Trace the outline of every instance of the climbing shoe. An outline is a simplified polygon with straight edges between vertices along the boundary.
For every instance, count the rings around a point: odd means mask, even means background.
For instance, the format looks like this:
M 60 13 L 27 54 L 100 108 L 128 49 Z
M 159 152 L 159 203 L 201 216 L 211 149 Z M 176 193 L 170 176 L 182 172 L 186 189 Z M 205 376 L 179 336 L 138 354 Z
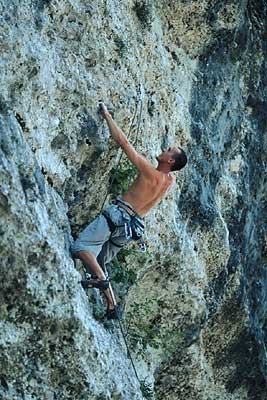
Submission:
M 81 281 L 81 284 L 84 289 L 92 288 L 105 289 L 103 290 L 108 289 L 109 285 L 109 281 L 107 280 L 101 280 L 97 278 L 93 278 L 95 279 L 85 279 Z
M 106 314 L 106 318 L 109 320 L 121 320 L 122 318 L 122 312 L 120 308 L 116 305 L 114 309 L 111 310 L 107 310 Z

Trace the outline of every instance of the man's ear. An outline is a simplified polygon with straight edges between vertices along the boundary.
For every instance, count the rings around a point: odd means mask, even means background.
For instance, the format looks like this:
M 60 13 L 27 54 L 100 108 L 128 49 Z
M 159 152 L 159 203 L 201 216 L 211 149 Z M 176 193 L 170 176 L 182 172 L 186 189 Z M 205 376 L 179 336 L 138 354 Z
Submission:
M 175 162 L 175 160 L 174 159 L 170 157 L 168 161 L 169 164 L 174 164 Z

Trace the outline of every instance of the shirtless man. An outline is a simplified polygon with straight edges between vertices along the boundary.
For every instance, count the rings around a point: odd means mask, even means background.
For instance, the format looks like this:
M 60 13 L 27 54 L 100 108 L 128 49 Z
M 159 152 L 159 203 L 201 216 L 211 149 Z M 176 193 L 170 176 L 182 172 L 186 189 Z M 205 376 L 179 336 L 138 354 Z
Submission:
M 123 246 L 133 239 L 129 233 L 132 232 L 131 227 L 134 229 L 132 222 L 134 217 L 142 226 L 142 219 L 152 207 L 159 203 L 164 196 L 175 183 L 175 176 L 170 172 L 182 169 L 187 164 L 187 158 L 182 148 L 170 147 L 161 153 L 157 158 L 158 165 L 155 169 L 152 164 L 144 157 L 138 153 L 115 122 L 104 104 L 100 102 L 100 110 L 109 127 L 111 136 L 122 149 L 127 156 L 131 163 L 135 165 L 139 173 L 137 178 L 121 198 L 118 198 L 115 204 L 109 205 L 92 223 L 87 226 L 74 243 L 72 247 L 73 257 L 81 259 L 89 273 L 93 275 L 93 279 L 88 280 L 84 287 L 94 287 L 102 289 L 107 301 L 107 319 L 118 319 L 116 302 L 110 285 L 103 270 L 106 263 L 110 261 L 118 252 Z

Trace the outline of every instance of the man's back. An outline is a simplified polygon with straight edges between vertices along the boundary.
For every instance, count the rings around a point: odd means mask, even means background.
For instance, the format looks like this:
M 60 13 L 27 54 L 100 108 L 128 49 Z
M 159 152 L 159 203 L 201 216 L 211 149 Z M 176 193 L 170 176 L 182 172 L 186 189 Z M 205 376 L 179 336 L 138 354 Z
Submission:
M 170 174 L 166 174 L 162 172 L 157 170 L 151 166 L 148 166 L 146 173 L 140 172 L 138 177 L 124 194 L 123 197 L 122 195 L 123 200 L 127 201 L 140 216 L 144 216 L 153 207 L 161 200 L 175 182 L 175 177 Z

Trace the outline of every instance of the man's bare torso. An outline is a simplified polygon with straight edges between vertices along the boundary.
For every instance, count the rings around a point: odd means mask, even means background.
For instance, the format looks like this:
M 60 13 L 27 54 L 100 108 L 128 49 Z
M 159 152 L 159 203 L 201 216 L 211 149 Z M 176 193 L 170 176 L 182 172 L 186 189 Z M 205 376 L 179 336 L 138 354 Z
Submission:
M 139 176 L 121 198 L 129 203 L 140 216 L 144 216 L 147 212 L 161 200 L 175 182 L 175 177 L 170 173 L 171 165 L 169 162 L 171 155 L 165 155 L 156 169 L 147 159 L 137 152 L 117 125 L 110 114 L 107 110 L 106 106 L 102 104 L 101 111 L 108 125 L 112 137 L 123 150 L 131 163 L 136 167 L 139 172 Z
M 141 172 L 137 178 L 129 188 L 122 196 L 123 200 L 127 201 L 140 216 L 143 216 L 148 213 L 148 211 L 158 203 L 175 183 L 175 177 L 170 174 L 166 174 L 155 169 L 148 175 Z

